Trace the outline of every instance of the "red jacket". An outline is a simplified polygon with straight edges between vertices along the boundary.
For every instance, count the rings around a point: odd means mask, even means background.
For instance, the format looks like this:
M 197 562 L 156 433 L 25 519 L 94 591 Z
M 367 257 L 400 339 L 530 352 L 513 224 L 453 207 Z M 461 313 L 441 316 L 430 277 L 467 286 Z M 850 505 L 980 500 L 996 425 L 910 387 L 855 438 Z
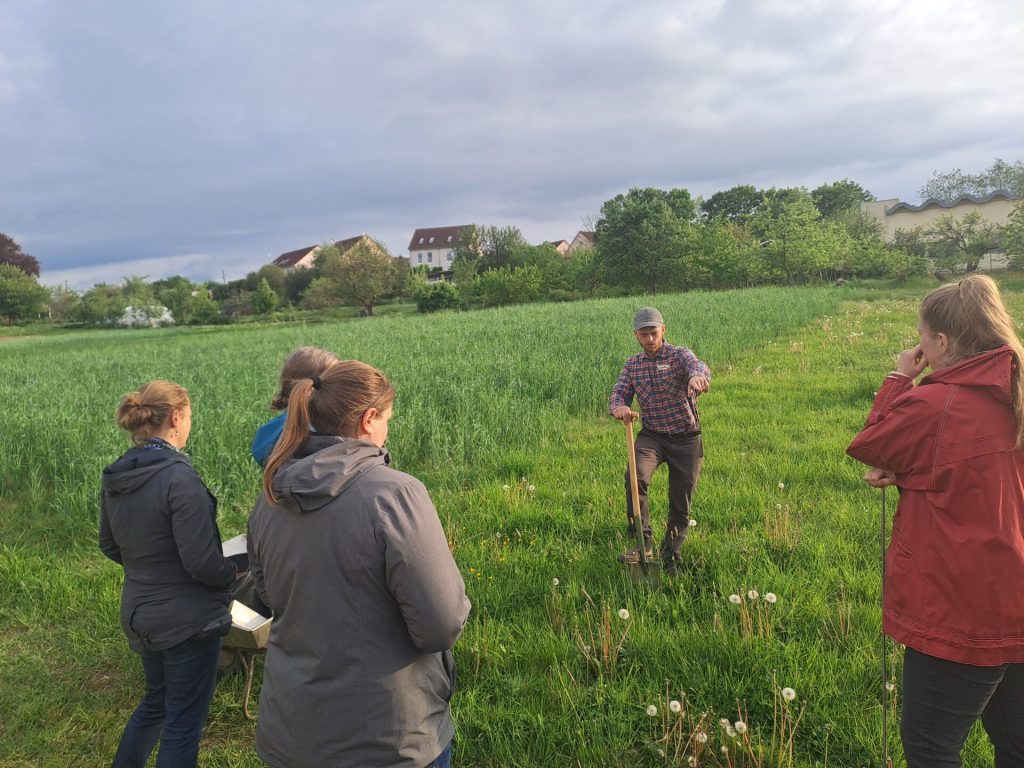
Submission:
M 887 556 L 883 619 L 883 630 L 894 639 L 925 654 L 960 663 L 985 666 L 1024 662 L 1024 454 L 1015 448 L 1016 427 L 1011 405 L 1013 353 L 1007 346 L 972 357 L 926 376 L 916 388 L 908 378 L 888 376 L 876 397 L 866 425 L 846 450 L 850 456 L 866 464 L 894 472 L 901 493 Z

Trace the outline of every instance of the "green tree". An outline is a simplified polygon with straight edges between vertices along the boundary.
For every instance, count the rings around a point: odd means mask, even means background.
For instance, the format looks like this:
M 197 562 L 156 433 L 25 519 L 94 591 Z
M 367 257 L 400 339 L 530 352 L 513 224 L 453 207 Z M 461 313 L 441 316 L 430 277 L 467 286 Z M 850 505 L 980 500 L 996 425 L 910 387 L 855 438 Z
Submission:
M 847 179 L 829 184 L 822 184 L 811 192 L 811 197 L 820 214 L 826 218 L 833 218 L 850 211 L 858 211 L 862 202 L 874 201 L 874 196 L 860 185 Z
M 34 318 L 42 311 L 43 305 L 48 296 L 47 289 L 39 285 L 35 276 L 27 273 L 19 267 L 9 263 L 1 263 L 0 268 L 0 316 L 3 316 L 8 324 L 18 323 Z
M 284 291 L 281 295 L 283 299 L 293 306 L 299 306 L 304 293 L 314 279 L 321 276 L 320 271 L 315 267 L 297 268 L 287 272 L 284 278 Z
M 266 279 L 268 283 L 277 296 L 279 304 L 284 302 L 287 296 L 286 283 L 286 278 L 287 274 L 286 270 L 274 264 L 265 264 L 256 273 L 260 279 Z
M 978 211 L 972 211 L 958 220 L 951 214 L 943 215 L 925 230 L 925 236 L 929 242 L 929 255 L 937 267 L 961 273 L 970 273 L 977 270 L 983 256 L 992 251 L 1000 250 L 1002 245 L 999 227 L 986 221 Z
M 934 173 L 932 178 L 920 188 L 919 194 L 922 200 L 933 199 L 950 201 L 966 194 L 980 197 L 999 190 L 1006 191 L 1018 197 L 1024 197 L 1024 161 L 1009 163 L 997 158 L 992 166 L 976 174 L 966 173 L 959 169 L 943 173 Z
M 82 322 L 95 324 L 110 323 L 119 318 L 128 304 L 120 288 L 115 285 L 102 283 L 93 286 L 82 295 L 79 307 L 79 318 Z
M 461 301 L 457 287 L 446 281 L 442 280 L 431 284 L 425 284 L 416 291 L 415 298 L 418 312 L 426 313 L 460 306 Z
M 596 243 L 607 283 L 631 290 L 654 294 L 659 290 L 679 285 L 683 277 L 683 258 L 692 229 L 696 206 L 686 189 L 665 190 L 632 188 L 625 196 L 621 194 L 603 204 L 596 231 Z
M 261 278 L 257 288 L 250 297 L 250 301 L 254 314 L 266 315 L 272 312 L 278 306 L 278 297 L 266 278 Z
M 750 185 L 738 185 L 726 190 L 717 192 L 703 202 L 700 207 L 704 217 L 710 221 L 724 220 L 736 223 L 745 223 L 757 210 L 764 198 L 764 193 Z
M 333 281 L 338 296 L 355 302 L 362 307 L 363 315 L 372 316 L 375 305 L 382 299 L 395 293 L 400 277 L 399 267 L 395 261 L 383 248 L 360 241 L 341 254 L 335 246 L 323 248 L 317 260 L 325 278 Z
M 691 265 L 691 277 L 696 288 L 715 289 L 746 286 L 758 282 L 759 276 L 758 244 L 748 227 L 721 218 L 708 221 L 698 228 Z
M 755 229 L 762 233 L 761 254 L 769 278 L 784 279 L 787 284 L 805 280 L 826 269 L 834 262 L 843 243 L 837 240 L 841 227 L 829 228 L 823 226 L 820 214 L 811 201 L 807 193 L 763 208 L 755 218 Z M 777 210 L 777 215 L 771 216 L 773 210 Z
M 1001 234 L 1005 250 L 1010 258 L 1010 264 L 1013 268 L 1018 269 L 1024 266 L 1024 201 L 1016 203 L 1007 223 L 1002 229 Z
M 540 296 L 541 278 L 539 269 L 533 265 L 524 267 L 505 266 L 500 268 L 487 270 L 477 277 L 475 291 L 484 307 L 531 302 Z
M 332 280 L 326 277 L 321 276 L 313 279 L 302 295 L 301 306 L 306 309 L 321 310 L 336 306 L 341 302 L 338 292 L 337 284 Z
M 78 309 L 81 302 L 81 296 L 75 291 L 63 286 L 57 286 L 49 288 L 49 296 L 47 300 L 47 312 L 50 319 L 59 322 L 66 322 L 75 319 L 78 314 Z
M 128 305 L 136 308 L 153 307 L 157 302 L 153 286 L 147 282 L 147 277 L 135 275 L 123 278 L 121 292 Z

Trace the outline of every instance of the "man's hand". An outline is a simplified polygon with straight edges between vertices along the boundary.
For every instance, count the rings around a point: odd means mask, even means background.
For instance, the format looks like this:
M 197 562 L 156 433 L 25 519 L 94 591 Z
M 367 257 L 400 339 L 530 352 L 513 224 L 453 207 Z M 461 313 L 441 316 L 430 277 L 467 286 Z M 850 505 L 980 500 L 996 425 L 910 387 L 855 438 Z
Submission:
M 881 488 L 896 484 L 896 477 L 894 472 L 878 468 L 872 468 L 864 475 L 863 480 L 868 484 L 876 488 Z
M 688 396 L 693 397 L 705 393 L 709 390 L 710 384 L 708 378 L 701 376 L 694 376 L 689 379 L 688 388 Z
M 640 414 L 634 411 L 628 406 L 618 406 L 611 411 L 612 416 L 617 419 L 630 422 L 639 418 Z

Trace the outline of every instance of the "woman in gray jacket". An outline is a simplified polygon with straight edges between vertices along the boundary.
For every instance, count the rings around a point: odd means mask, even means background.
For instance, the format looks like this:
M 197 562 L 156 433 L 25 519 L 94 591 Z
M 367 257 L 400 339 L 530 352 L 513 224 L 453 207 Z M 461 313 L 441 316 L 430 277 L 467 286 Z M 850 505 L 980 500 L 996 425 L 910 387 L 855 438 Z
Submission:
M 408 767 L 450 766 L 453 728 L 448 706 L 456 679 L 451 649 L 462 630 L 471 606 L 434 507 L 424 486 L 416 478 L 390 468 L 385 444 L 395 392 L 385 375 L 371 366 L 352 360 L 337 363 L 317 378 L 297 382 L 290 395 L 284 432 L 267 463 L 262 492 L 249 519 L 249 565 L 261 596 L 274 613 L 265 666 L 256 741 L 257 753 L 272 768 Z

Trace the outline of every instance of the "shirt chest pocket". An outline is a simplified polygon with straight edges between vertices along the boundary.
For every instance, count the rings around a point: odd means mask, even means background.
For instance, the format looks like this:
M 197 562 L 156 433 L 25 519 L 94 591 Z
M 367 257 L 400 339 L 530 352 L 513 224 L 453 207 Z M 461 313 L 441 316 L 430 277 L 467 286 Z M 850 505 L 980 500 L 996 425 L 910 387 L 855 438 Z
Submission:
M 670 362 L 664 362 L 646 366 L 637 378 L 636 385 L 637 391 L 644 394 L 664 394 L 679 390 L 681 385 L 681 378 L 685 375 L 677 364 Z

